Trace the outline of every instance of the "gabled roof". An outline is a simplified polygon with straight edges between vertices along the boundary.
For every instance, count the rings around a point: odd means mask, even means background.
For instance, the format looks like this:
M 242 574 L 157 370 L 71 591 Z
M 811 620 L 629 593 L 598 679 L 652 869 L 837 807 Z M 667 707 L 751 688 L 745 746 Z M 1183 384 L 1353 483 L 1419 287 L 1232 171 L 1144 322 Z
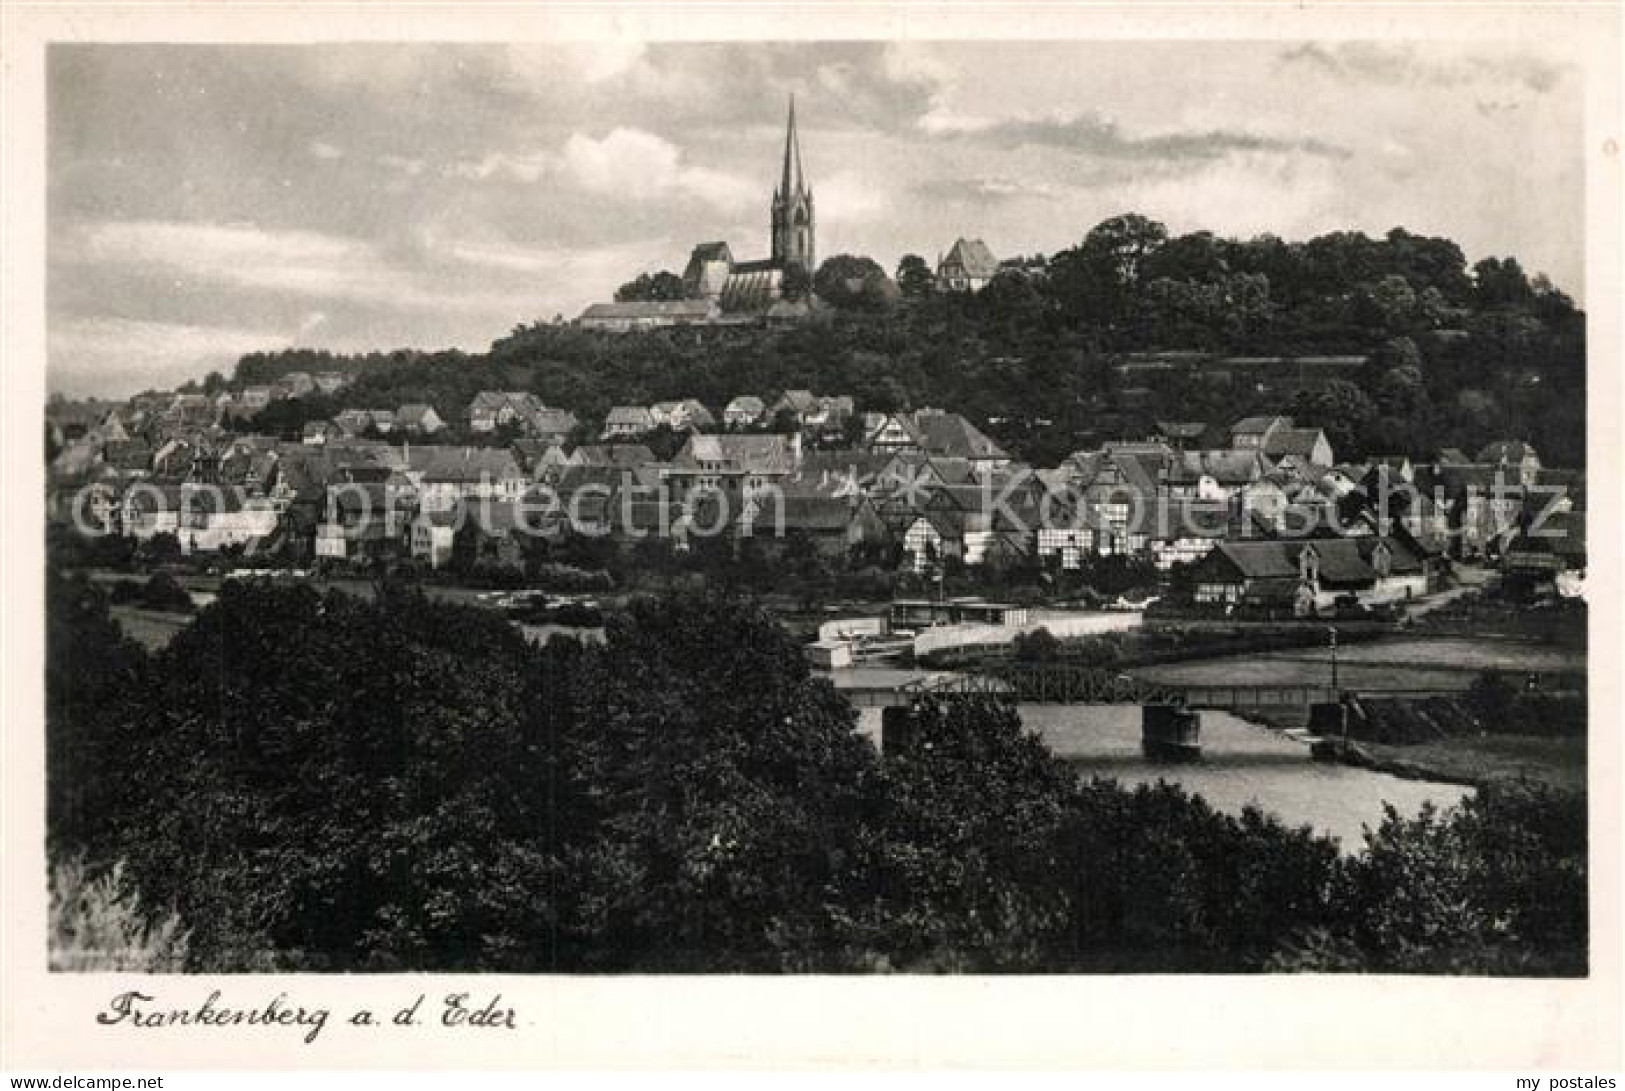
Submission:
M 802 389 L 784 390 L 775 408 L 781 407 L 788 408 L 799 414 L 803 414 L 813 411 L 817 405 L 817 399 L 810 390 Z
M 548 433 L 568 433 L 577 426 L 578 421 L 573 412 L 560 408 L 541 408 L 527 418 L 528 426 L 534 431 Z
M 1241 419 L 1231 426 L 1230 432 L 1231 436 L 1246 435 L 1263 435 L 1275 428 L 1289 428 L 1293 425 L 1291 418 L 1278 416 L 1255 416 Z
M 483 479 L 496 480 L 517 478 L 523 475 L 511 451 L 499 448 L 465 447 L 428 447 L 430 461 L 424 472 L 424 481 L 443 483 L 477 482 Z
M 431 406 L 420 403 L 410 403 L 401 406 L 395 415 L 395 422 L 404 427 L 411 427 L 424 425 L 431 414 L 438 418 Z
M 580 466 L 607 466 L 628 468 L 656 462 L 655 454 L 644 444 L 593 444 L 578 446 L 570 456 L 573 464 Z
M 933 414 L 915 420 L 923 436 L 923 445 L 929 454 L 951 457 L 975 459 L 1008 459 L 1008 454 L 987 436 L 959 414 Z
M 1205 476 L 1211 476 L 1219 485 L 1236 486 L 1248 484 L 1261 478 L 1265 469 L 1257 450 L 1214 449 L 1189 451 L 1176 454 L 1169 465 L 1168 480 L 1173 483 L 1182 484 L 1194 482 Z
M 697 244 L 692 250 L 690 260 L 703 262 L 718 261 L 732 262 L 732 256 L 728 244 L 724 241 L 714 241 Z
M 998 271 L 999 263 L 988 246 L 980 239 L 971 239 L 959 238 L 953 245 L 939 267 L 939 271 L 947 267 L 958 267 L 966 276 L 990 278 Z
M 760 435 L 698 434 L 691 437 L 673 460 L 673 467 L 691 470 L 706 465 L 720 465 L 727 471 L 765 474 L 788 474 L 794 471 L 796 464 L 795 452 L 789 437 L 774 434 Z
M 728 402 L 724 410 L 725 415 L 748 413 L 759 416 L 766 409 L 762 399 L 753 395 L 742 395 L 734 398 Z
M 627 425 L 648 428 L 652 425 L 652 418 L 648 408 L 640 405 L 619 405 L 611 408 L 606 417 L 606 425 Z
M 1269 433 L 1264 444 L 1265 453 L 1271 457 L 1280 457 L 1292 455 L 1307 459 L 1313 456 L 1316 445 L 1325 439 L 1324 432 L 1317 428 L 1280 427 Z

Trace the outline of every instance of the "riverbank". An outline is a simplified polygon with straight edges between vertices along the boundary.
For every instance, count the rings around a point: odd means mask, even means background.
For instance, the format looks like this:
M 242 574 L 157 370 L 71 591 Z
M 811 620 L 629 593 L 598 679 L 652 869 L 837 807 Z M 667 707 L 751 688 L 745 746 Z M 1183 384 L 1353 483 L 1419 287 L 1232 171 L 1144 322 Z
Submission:
M 1478 788 L 1497 782 L 1530 781 L 1560 790 L 1582 792 L 1586 790 L 1587 744 L 1585 737 L 1547 737 L 1504 735 L 1463 736 L 1407 746 L 1357 741 L 1343 763 L 1386 773 L 1403 779 L 1449 783 Z

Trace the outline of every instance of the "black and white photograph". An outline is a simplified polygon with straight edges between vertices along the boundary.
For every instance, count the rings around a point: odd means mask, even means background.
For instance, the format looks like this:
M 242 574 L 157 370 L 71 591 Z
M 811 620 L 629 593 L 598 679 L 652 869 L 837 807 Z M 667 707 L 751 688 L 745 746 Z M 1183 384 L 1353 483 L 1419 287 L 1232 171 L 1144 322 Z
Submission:
M 1603 154 L 1587 108 L 1598 84 L 1578 37 L 1457 35 L 1041 38 L 823 35 L 724 39 L 62 40 L 42 43 L 42 398 L 23 417 L 42 494 L 39 612 L 43 693 L 41 739 L 37 960 L 53 981 L 97 975 L 96 1030 L 308 1020 L 266 982 L 381 975 L 1119 978 L 1237 975 L 1305 984 L 1362 978 L 1586 981 L 1618 959 L 1616 920 L 1596 914 L 1598 813 L 1617 821 L 1619 773 L 1589 686 L 1600 523 L 1588 534 L 1588 360 L 1598 372 L 1587 165 Z M 477 991 L 448 1010 L 498 1025 L 513 1017 Z M 237 997 L 186 988 L 196 975 L 230 975 Z

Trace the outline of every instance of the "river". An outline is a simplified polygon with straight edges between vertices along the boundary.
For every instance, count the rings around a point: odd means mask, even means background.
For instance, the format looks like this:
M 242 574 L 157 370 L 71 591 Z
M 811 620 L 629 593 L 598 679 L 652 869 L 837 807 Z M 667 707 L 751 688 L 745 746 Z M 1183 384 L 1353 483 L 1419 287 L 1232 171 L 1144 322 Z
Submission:
M 1216 810 L 1238 815 L 1249 802 L 1292 826 L 1311 826 L 1316 832 L 1336 838 L 1344 852 L 1356 853 L 1364 846 L 1363 829 L 1381 823 L 1385 804 L 1392 804 L 1403 816 L 1415 816 L 1429 800 L 1442 809 L 1454 805 L 1472 790 L 1459 785 L 1409 780 L 1370 770 L 1311 761 L 1307 743 L 1225 712 L 1201 712 L 1202 761 L 1183 765 L 1148 762 L 1141 750 L 1141 711 L 1138 705 L 1023 705 L 1017 706 L 1024 724 L 1084 776 L 1114 779 L 1126 787 L 1165 781 L 1204 797 Z M 881 708 L 859 708 L 859 731 L 879 746 Z
M 1456 785 L 1409 780 L 1369 770 L 1310 761 L 1307 744 L 1225 712 L 1201 712 L 1202 761 L 1188 764 L 1161 764 L 1148 761 L 1141 752 L 1139 706 L 1023 705 L 1019 708 L 1024 724 L 1086 776 L 1108 777 L 1128 786 L 1165 780 L 1204 797 L 1215 809 L 1236 815 L 1251 802 L 1292 826 L 1305 825 L 1336 838 L 1345 852 L 1357 852 L 1363 845 L 1363 826 L 1379 824 L 1386 802 L 1408 817 L 1415 815 L 1428 800 L 1443 808 L 1459 802 L 1471 789 Z

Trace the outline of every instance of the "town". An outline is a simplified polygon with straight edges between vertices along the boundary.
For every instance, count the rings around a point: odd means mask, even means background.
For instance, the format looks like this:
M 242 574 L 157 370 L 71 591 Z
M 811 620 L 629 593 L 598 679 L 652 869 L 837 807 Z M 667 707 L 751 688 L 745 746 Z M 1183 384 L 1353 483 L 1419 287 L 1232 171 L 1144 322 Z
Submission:
M 1406 232 L 1228 239 L 1123 212 L 1052 253 L 1001 257 L 976 228 L 885 268 L 860 253 L 818 257 L 818 212 L 792 99 L 768 211 L 768 258 L 742 260 L 710 233 L 679 272 L 646 268 L 572 319 L 522 321 L 484 350 L 246 351 L 231 369 L 114 399 L 52 397 L 45 410 L 50 823 L 59 891 L 100 882 L 115 916 L 131 889 L 165 912 L 140 968 L 582 971 L 1370 970 L 1585 974 L 1586 627 L 1585 316 L 1560 289 L 1507 256 L 1469 262 L 1454 241 Z M 1408 871 L 1447 857 L 1465 909 L 1392 920 Z M 53 965 L 104 967 L 70 936 Z

